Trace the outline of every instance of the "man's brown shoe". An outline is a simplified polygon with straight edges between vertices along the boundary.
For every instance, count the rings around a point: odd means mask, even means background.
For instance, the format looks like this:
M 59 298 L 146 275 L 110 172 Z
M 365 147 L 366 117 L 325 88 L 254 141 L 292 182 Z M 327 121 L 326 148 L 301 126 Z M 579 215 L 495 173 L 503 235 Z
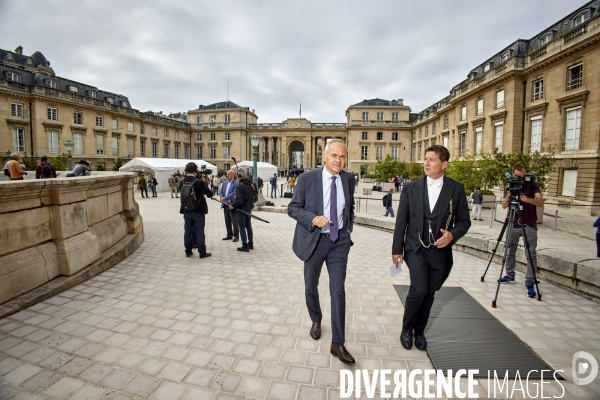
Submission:
M 315 340 L 319 340 L 321 336 L 321 323 L 317 322 L 314 322 L 311 327 L 310 332 L 310 336 Z
M 207 253 L 209 252 L 205 253 L 204 255 L 200 255 L 199 258 L 206 258 L 211 256 L 211 253 Z
M 332 354 L 338 357 L 341 362 L 348 364 L 355 364 L 355 360 L 352 356 L 346 349 L 344 345 L 342 345 L 338 348 L 335 347 L 332 342 L 330 350 L 331 354 Z

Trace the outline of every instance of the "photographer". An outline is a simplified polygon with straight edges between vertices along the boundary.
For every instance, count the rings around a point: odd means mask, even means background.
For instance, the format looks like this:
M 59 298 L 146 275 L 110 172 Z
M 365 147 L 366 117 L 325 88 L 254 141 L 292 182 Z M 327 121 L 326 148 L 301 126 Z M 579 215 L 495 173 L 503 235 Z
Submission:
M 205 176 L 203 174 L 203 179 L 197 179 L 196 175 L 198 168 L 195 163 L 191 162 L 186 165 L 185 169 L 186 177 L 179 181 L 179 186 L 181 205 L 180 212 L 184 218 L 184 244 L 186 257 L 192 256 L 193 238 L 193 231 L 195 234 L 196 242 L 200 258 L 210 257 L 211 253 L 206 252 L 204 227 L 205 229 L 205 216 L 208 212 L 208 208 L 205 196 L 211 197 L 214 195 L 204 181 Z M 193 188 L 193 194 L 190 192 Z
M 506 275 L 500 279 L 500 283 L 515 283 L 515 268 L 516 260 L 515 256 L 518 243 L 522 233 L 521 227 L 524 227 L 530 254 L 525 249 L 525 253 L 527 258 L 527 272 L 525 278 L 525 283 L 527 295 L 532 298 L 536 296 L 534 285 L 534 271 L 537 272 L 537 258 L 536 254 L 537 240 L 537 227 L 536 206 L 543 206 L 544 202 L 539 184 L 534 181 L 532 177 L 530 182 L 525 182 L 526 168 L 521 164 L 515 164 L 513 167 L 513 178 L 517 178 L 520 182 L 521 189 L 520 193 L 513 193 L 512 196 L 518 196 L 521 212 L 521 220 L 516 213 L 514 224 L 514 228 L 512 237 L 505 240 L 510 240 L 510 245 L 507 252 L 506 263 Z M 511 190 L 505 188 L 502 203 L 502 208 L 505 209 L 510 206 L 511 198 Z
M 242 247 L 237 248 L 238 251 L 247 252 L 251 249 L 254 249 L 253 244 L 253 232 L 251 224 L 251 219 L 250 215 L 253 208 L 253 204 L 254 186 L 248 175 L 247 171 L 243 169 L 238 170 L 239 183 L 236 187 L 236 193 L 233 200 L 229 206 L 230 210 L 240 209 L 245 212 L 237 212 L 237 220 L 239 227 L 239 231 L 242 241 Z

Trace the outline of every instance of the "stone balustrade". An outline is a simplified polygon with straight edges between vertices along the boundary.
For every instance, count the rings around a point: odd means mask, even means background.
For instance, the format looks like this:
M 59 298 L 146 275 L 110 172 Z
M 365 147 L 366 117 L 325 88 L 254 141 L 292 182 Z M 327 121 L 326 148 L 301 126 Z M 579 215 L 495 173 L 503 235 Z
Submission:
M 72 286 L 111 267 L 131 254 L 143 241 L 143 225 L 134 196 L 134 173 L 114 173 L 109 175 L 59 179 L 0 182 L 0 305 L 0 315 L 10 313 L 16 302 L 23 306 L 27 301 L 28 293 L 45 286 L 48 296 L 38 293 L 30 298 L 39 300 Z

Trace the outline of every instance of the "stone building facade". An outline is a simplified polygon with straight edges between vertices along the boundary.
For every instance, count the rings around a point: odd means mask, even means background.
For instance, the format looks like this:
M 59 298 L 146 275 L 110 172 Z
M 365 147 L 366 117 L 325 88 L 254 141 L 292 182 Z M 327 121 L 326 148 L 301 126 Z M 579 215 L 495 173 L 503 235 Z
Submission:
M 166 114 L 134 110 L 126 97 L 100 90 L 96 87 L 56 76 L 48 61 L 38 52 L 26 57 L 20 47 L 13 51 L 0 50 L 0 154 L 9 151 L 27 152 L 36 156 L 64 153 L 63 143 L 68 139 L 75 143 L 74 157 L 90 159 L 93 164 L 102 163 L 110 168 L 115 158 L 154 157 L 205 159 L 223 170 L 233 165 L 233 157 L 239 160 L 252 160 L 250 137 L 255 131 L 260 135 L 259 160 L 272 163 L 283 169 L 312 168 L 321 165 L 323 149 L 328 139 L 339 138 L 349 145 L 348 170 L 361 173 L 388 154 L 401 161 L 421 161 L 426 147 L 434 143 L 446 145 L 454 158 L 482 151 L 527 152 L 555 150 L 559 161 L 550 181 L 547 195 L 560 200 L 584 204 L 600 202 L 600 190 L 595 188 L 600 181 L 600 89 L 600 0 L 593 0 L 528 40 L 519 39 L 471 70 L 465 80 L 451 88 L 449 95 L 416 114 L 401 100 L 367 99 L 346 108 L 346 123 L 315 123 L 303 118 L 290 118 L 278 123 L 259 123 L 255 111 L 229 101 L 200 106 L 186 113 Z
M 468 153 L 493 152 L 496 148 L 501 152 L 555 152 L 557 161 L 545 196 L 554 201 L 564 201 L 576 206 L 600 202 L 600 192 L 597 188 L 600 181 L 600 64 L 600 2 L 596 0 L 588 3 L 528 40 L 517 40 L 469 72 L 467 79 L 452 88 L 449 95 L 417 114 L 412 126 L 412 161 L 422 160 L 425 148 L 434 142 L 447 145 L 453 157 L 459 157 Z M 599 213 L 600 207 L 591 207 L 592 212 Z

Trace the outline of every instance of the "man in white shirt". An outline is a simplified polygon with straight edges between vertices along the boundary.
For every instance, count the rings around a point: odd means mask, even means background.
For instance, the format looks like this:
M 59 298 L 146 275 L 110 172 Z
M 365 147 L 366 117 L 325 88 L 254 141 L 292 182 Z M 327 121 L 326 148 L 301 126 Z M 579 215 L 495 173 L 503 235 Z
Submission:
M 426 149 L 424 165 L 425 177 L 406 184 L 401 192 L 400 204 L 394 233 L 392 251 L 392 260 L 394 264 L 401 263 L 405 260 L 408 266 L 411 283 L 405 303 L 402 332 L 400 336 L 400 342 L 405 349 L 410 350 L 413 344 L 413 334 L 415 339 L 414 344 L 420 350 L 426 350 L 427 344 L 424 333 L 434 299 L 435 292 L 439 290 L 449 274 L 452 267 L 452 245 L 467 233 L 471 223 L 464 186 L 460 183 L 444 176 L 443 171 L 447 168 L 450 155 L 445 146 L 433 145 Z
M 234 177 L 234 172 L 230 169 L 227 173 L 227 180 L 222 185 L 220 195 L 221 207 L 224 211 L 224 216 L 227 233 L 227 236 L 222 240 L 231 240 L 236 243 L 239 239 L 239 228 L 236 215 L 234 210 L 230 209 L 228 205 L 232 202 L 235 195 L 238 182 Z

